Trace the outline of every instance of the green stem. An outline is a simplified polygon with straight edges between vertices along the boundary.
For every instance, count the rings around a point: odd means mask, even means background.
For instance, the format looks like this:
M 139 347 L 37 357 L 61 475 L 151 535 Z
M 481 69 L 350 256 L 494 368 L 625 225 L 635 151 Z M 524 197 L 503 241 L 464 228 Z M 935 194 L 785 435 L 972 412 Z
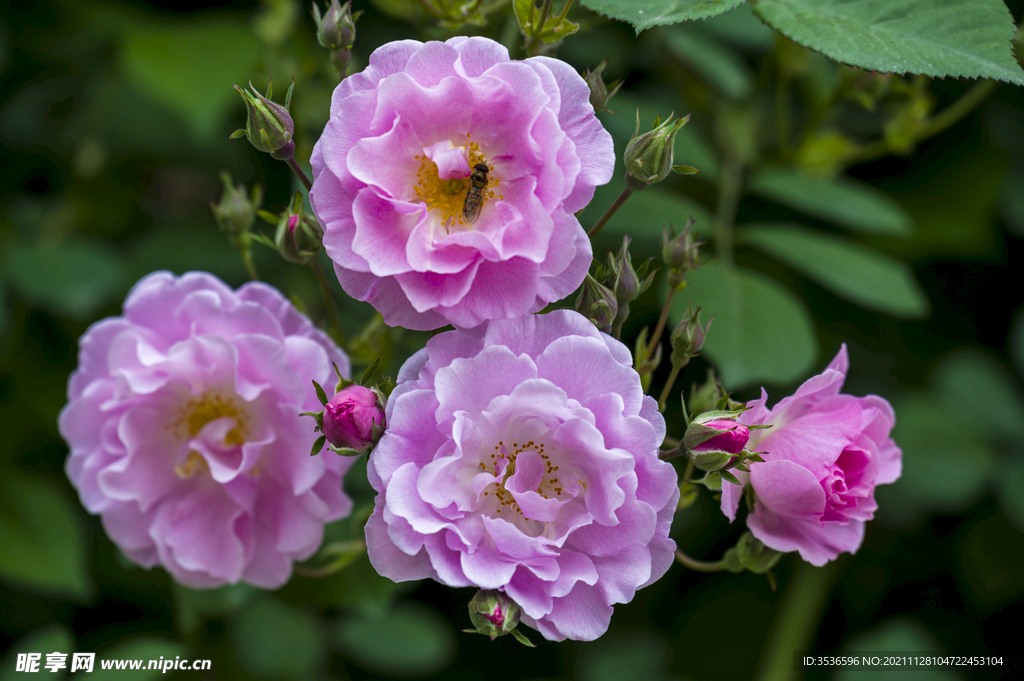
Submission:
M 247 246 L 242 249 L 242 258 L 248 274 L 252 281 L 259 281 L 259 277 L 251 254 L 251 249 Z
M 659 411 L 664 411 L 668 397 L 670 393 L 671 389 L 684 365 L 673 365 L 670 375 L 658 399 Z
M 730 265 L 734 263 L 733 244 L 733 228 L 741 190 L 743 166 L 736 154 L 727 152 L 720 185 L 714 227 L 714 237 L 716 256 L 725 263 Z
M 677 289 L 676 287 L 670 287 L 668 294 L 649 344 L 646 350 L 647 357 L 652 357 L 655 349 L 658 345 L 661 336 L 665 329 L 670 311 L 672 301 Z
M 588 233 L 588 237 L 592 239 L 608 222 L 615 213 L 620 208 L 634 191 L 626 187 L 595 225 Z
M 972 111 L 986 99 L 996 87 L 997 82 L 990 79 L 975 84 L 959 98 L 931 119 L 914 137 L 912 144 L 915 145 L 942 132 L 962 119 Z M 890 154 L 892 150 L 886 140 L 881 139 L 865 147 L 855 156 L 851 159 L 851 163 L 862 163 L 880 158 Z
M 693 461 L 688 461 L 687 466 L 685 470 L 683 478 L 681 482 L 685 483 L 691 481 L 695 468 Z
M 301 167 L 298 165 L 293 156 L 288 158 L 286 162 L 305 187 L 308 193 L 312 188 L 312 183 Z
M 339 346 L 344 347 L 344 336 L 338 314 L 323 270 L 318 261 L 314 259 L 310 263 L 322 297 L 325 310 L 328 320 L 333 332 L 334 339 Z
M 675 552 L 675 557 L 678 562 L 688 568 L 695 571 L 707 573 L 711 573 L 721 571 L 725 569 L 724 561 L 707 562 L 698 560 L 690 557 L 678 548 Z
M 761 657 L 760 673 L 756 681 L 790 681 L 794 678 L 793 653 L 807 649 L 819 623 L 821 613 L 830 593 L 830 568 L 815 568 L 801 561 L 792 576 L 779 612 L 774 622 L 772 631 Z
M 260 280 L 251 255 L 251 235 L 247 230 L 232 239 L 232 243 L 238 248 L 248 275 L 252 281 L 258 281 Z

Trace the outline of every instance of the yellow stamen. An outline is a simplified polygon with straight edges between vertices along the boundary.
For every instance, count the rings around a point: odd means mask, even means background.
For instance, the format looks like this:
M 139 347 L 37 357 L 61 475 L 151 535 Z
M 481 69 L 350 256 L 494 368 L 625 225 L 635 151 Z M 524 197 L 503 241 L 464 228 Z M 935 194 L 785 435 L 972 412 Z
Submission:
M 429 211 L 437 210 L 442 224 L 446 227 L 465 224 L 462 214 L 469 187 L 469 176 L 459 178 L 441 179 L 435 162 L 426 156 L 417 155 L 413 158 L 421 162 L 417 174 L 417 183 L 414 188 L 416 199 L 425 203 Z M 489 170 L 488 183 L 483 195 L 483 203 L 492 198 L 502 199 L 502 195 L 496 195 L 493 188 L 498 186 L 500 179 L 490 174 L 495 170 L 486 160 L 477 143 L 469 141 L 471 136 L 467 133 L 465 145 L 468 167 L 472 169 L 478 162 L 487 165 Z

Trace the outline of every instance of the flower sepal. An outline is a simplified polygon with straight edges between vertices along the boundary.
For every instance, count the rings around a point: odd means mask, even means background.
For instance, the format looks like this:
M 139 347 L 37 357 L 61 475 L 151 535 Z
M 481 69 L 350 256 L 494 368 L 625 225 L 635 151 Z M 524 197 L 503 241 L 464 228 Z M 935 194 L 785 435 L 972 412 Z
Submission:
M 588 68 L 583 77 L 590 88 L 590 102 L 596 112 L 602 111 L 612 114 L 616 113 L 607 108 L 607 103 L 618 91 L 623 83 L 622 78 L 606 85 L 602 74 L 608 63 L 607 57 L 592 71 Z
M 675 168 L 673 164 L 675 138 L 677 133 L 689 120 L 689 115 L 673 120 L 673 114 L 662 124 L 659 116 L 655 121 L 652 130 L 642 135 L 639 133 L 640 127 L 639 110 L 637 110 L 636 125 L 634 136 L 627 145 L 624 154 L 624 161 L 626 168 L 625 182 L 628 188 L 636 192 L 645 189 L 650 185 L 664 180 Z M 683 174 L 692 174 L 690 166 L 678 166 Z
M 274 103 L 270 98 L 272 94 L 272 84 L 268 82 L 267 95 L 263 96 L 249 83 L 249 92 L 236 85 L 233 86 L 245 102 L 247 110 L 247 128 L 235 131 L 230 137 L 234 139 L 245 136 L 252 145 L 259 150 L 272 155 L 277 160 L 287 160 L 293 157 L 295 147 L 293 139 L 294 123 L 289 112 L 291 98 L 294 87 L 294 81 L 289 88 L 284 106 Z
M 531 648 L 536 647 L 525 635 L 516 628 L 520 620 L 521 614 L 521 607 L 501 591 L 493 590 L 486 590 L 480 589 L 470 601 L 468 605 L 469 614 L 473 629 L 464 629 L 464 633 L 476 633 L 489 636 L 492 641 L 500 636 L 511 634 L 517 641 Z
M 548 44 L 553 43 L 577 32 L 579 28 L 579 24 L 567 20 L 566 16 L 572 4 L 572 0 L 567 0 L 561 13 L 557 16 L 546 16 L 542 7 L 538 8 L 533 0 L 514 0 L 513 7 L 523 35 L 530 39 L 538 39 Z

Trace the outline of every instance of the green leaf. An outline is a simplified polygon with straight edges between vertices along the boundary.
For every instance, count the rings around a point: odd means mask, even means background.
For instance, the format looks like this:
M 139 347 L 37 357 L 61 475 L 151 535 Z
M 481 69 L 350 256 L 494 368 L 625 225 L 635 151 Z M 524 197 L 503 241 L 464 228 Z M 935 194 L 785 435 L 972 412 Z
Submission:
M 688 24 L 683 24 L 667 30 L 663 34 L 668 51 L 683 62 L 707 84 L 731 99 L 745 99 L 752 94 L 754 87 L 753 75 L 743 58 L 731 49 L 724 46 L 697 28 Z
M 50 483 L 30 478 L 5 475 L 0 483 L 0 577 L 17 587 L 49 595 L 68 597 L 81 601 L 88 599 L 92 589 L 87 568 L 85 535 L 76 510 L 61 492 Z
M 233 83 L 244 84 L 250 78 L 253 66 L 261 55 L 261 45 L 249 28 L 240 23 L 219 19 L 191 20 L 186 24 L 164 18 L 158 23 L 140 23 L 125 33 L 120 53 L 121 66 L 130 80 L 151 98 L 179 116 L 187 123 L 197 138 L 203 140 L 222 135 L 227 113 L 239 107 L 238 97 L 231 87 Z
M 753 192 L 804 213 L 858 231 L 889 236 L 909 237 L 913 232 L 914 228 L 912 219 L 899 203 L 870 186 L 845 177 L 831 179 L 823 177 L 812 177 L 790 170 L 768 168 L 755 173 L 750 180 L 749 189 Z
M 838 61 L 872 71 L 920 74 L 938 77 L 991 78 L 1024 85 L 1024 73 L 1010 52 L 1015 29 L 1013 19 L 1002 0 L 759 0 L 753 9 L 765 22 L 796 42 Z
M 988 439 L 999 438 L 1011 442 L 1024 442 L 1024 404 L 1017 386 L 1004 367 L 995 359 L 978 351 L 968 349 L 958 351 L 942 360 L 936 368 L 932 380 L 948 410 L 970 421 L 980 430 L 984 430 L 989 435 Z
M 747 2 L 726 13 L 693 24 L 713 36 L 738 48 L 760 53 L 770 52 L 775 44 L 776 34 L 755 16 L 752 9 L 752 3 Z
M 718 369 L 725 388 L 734 389 L 757 382 L 790 383 L 807 374 L 817 357 L 819 349 L 813 324 L 803 303 L 776 281 L 758 272 L 734 268 L 719 262 L 708 264 L 689 274 L 687 287 L 673 298 L 671 314 L 672 324 L 677 323 L 685 314 L 690 303 L 701 306 L 704 318 L 716 317 L 714 323 L 702 350 Z
M 260 679 L 291 679 L 312 677 L 324 663 L 325 649 L 321 631 L 315 618 L 309 613 L 284 604 L 268 595 L 254 600 L 234 617 L 231 629 L 231 641 L 237 662 L 252 677 Z
M 660 636 L 646 632 L 629 634 L 608 635 L 601 645 L 582 647 L 578 655 L 576 680 L 581 681 L 619 681 L 632 678 L 647 681 L 666 681 L 672 677 L 669 673 L 669 666 L 672 659 L 672 646 Z
M 352 615 L 342 620 L 337 629 L 337 639 L 343 650 L 360 666 L 386 677 L 430 676 L 446 668 L 454 658 L 457 642 L 450 624 L 436 613 L 422 606 L 403 604 L 378 617 Z
M 57 315 L 84 321 L 93 318 L 103 307 L 124 295 L 130 283 L 126 264 L 117 253 L 100 243 L 82 240 L 77 240 L 57 245 L 12 245 L 6 260 L 6 270 L 10 281 L 27 301 Z
M 752 245 L 780 260 L 838 295 L 864 307 L 904 318 L 925 318 L 929 311 L 929 301 L 918 284 L 910 267 L 900 260 L 866 246 L 831 235 L 788 224 L 753 224 L 743 226 L 738 232 L 736 241 Z
M 214 589 L 195 590 L 176 583 L 173 586 L 176 618 L 181 631 L 187 634 L 194 632 L 206 617 L 218 617 L 231 614 L 247 603 L 257 591 L 254 587 L 244 583 L 224 586 Z
M 91 681 L 153 681 L 164 676 L 163 668 L 148 669 L 149 661 L 154 660 L 162 664 L 160 658 L 167 660 L 174 660 L 178 657 L 187 657 L 187 648 L 183 645 L 163 638 L 145 636 L 134 638 L 114 646 L 97 655 L 93 672 L 81 678 L 87 678 Z M 143 668 L 138 670 L 114 669 L 103 670 L 99 660 L 141 660 Z
M 27 678 L 26 672 L 16 672 L 17 654 L 22 653 L 41 653 L 38 673 L 45 674 L 45 678 L 52 679 L 62 679 L 66 677 L 70 669 L 71 663 L 71 653 L 76 651 L 73 637 L 62 625 L 56 624 L 51 625 L 35 630 L 21 639 L 10 648 L 0 667 L 0 681 L 17 681 Z M 68 654 L 66 668 L 56 673 L 51 672 L 45 668 L 46 653 L 59 652 Z
M 994 458 L 985 443 L 983 429 L 948 412 L 938 398 L 928 394 L 916 394 L 899 399 L 894 405 L 897 418 L 892 436 L 903 451 L 903 469 L 901 477 L 894 484 L 877 487 L 876 492 L 881 516 L 911 523 L 932 511 L 957 512 L 972 504 L 983 491 L 994 469 Z
M 919 622 L 903 619 L 895 619 L 887 622 L 865 633 L 858 635 L 846 648 L 847 653 L 887 651 L 900 651 L 926 653 L 939 653 L 943 649 Z M 908 675 L 906 669 L 898 667 L 892 668 L 878 667 L 865 674 L 863 667 L 839 667 L 834 677 L 838 681 L 859 681 L 868 677 L 873 681 L 905 681 Z M 960 676 L 946 668 L 916 669 L 911 676 L 916 681 L 959 681 Z
M 724 13 L 741 4 L 744 0 L 581 0 L 581 4 L 588 8 L 611 18 L 625 21 L 633 25 L 637 33 L 654 26 L 673 24 L 688 20 L 701 19 Z

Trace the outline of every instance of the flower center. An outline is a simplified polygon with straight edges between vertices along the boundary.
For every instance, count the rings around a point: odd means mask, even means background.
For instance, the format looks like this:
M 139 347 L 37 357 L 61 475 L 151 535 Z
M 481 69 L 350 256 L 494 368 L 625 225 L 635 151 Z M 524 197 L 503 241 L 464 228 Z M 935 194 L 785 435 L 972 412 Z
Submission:
M 428 211 L 435 211 L 444 227 L 449 230 L 455 226 L 471 225 L 488 200 L 494 198 L 502 199 L 502 195 L 496 195 L 493 188 L 498 186 L 500 179 L 493 176 L 494 168 L 487 161 L 476 142 L 471 142 L 467 133 L 465 146 L 456 148 L 448 142 L 449 150 L 437 150 L 438 145 L 430 146 L 423 154 L 413 157 L 421 163 L 417 172 L 417 184 L 413 187 L 417 199 L 426 204 Z M 455 170 L 450 167 L 452 160 L 446 152 L 463 150 L 466 166 Z M 471 179 L 481 176 L 473 170 L 479 165 L 487 166 L 486 183 L 480 186 Z M 440 168 L 436 159 L 441 160 L 444 167 Z M 444 154 L 449 158 L 439 159 L 440 154 Z
M 227 417 L 234 419 L 236 425 L 225 433 L 222 444 L 226 447 L 234 447 L 242 445 L 246 441 L 250 415 L 232 398 L 211 392 L 190 399 L 179 407 L 176 419 L 164 427 L 183 441 L 196 437 L 208 423 L 218 418 Z M 209 472 L 209 467 L 205 459 L 199 452 L 192 450 L 188 454 L 184 462 L 174 468 L 177 475 L 183 479 Z
M 559 480 L 559 466 L 552 463 L 549 453 L 545 453 L 546 445 L 542 442 L 538 443 L 532 440 L 523 443 L 513 442 L 511 447 L 506 446 L 503 441 L 499 441 L 490 455 L 490 462 L 482 461 L 478 464 L 482 472 L 491 472 L 495 476 L 501 476 L 501 480 L 488 486 L 493 488 L 484 492 L 484 497 L 490 497 L 492 491 L 497 503 L 496 515 L 509 514 L 516 514 L 530 520 L 524 513 L 512 492 L 505 486 L 517 472 L 517 459 L 525 452 L 531 452 L 538 455 L 544 470 L 537 472 L 539 479 L 536 486 L 536 493 L 546 500 L 560 498 L 565 490 L 564 483 Z M 579 484 L 585 488 L 585 483 L 579 480 Z M 571 479 L 576 477 L 570 474 Z

